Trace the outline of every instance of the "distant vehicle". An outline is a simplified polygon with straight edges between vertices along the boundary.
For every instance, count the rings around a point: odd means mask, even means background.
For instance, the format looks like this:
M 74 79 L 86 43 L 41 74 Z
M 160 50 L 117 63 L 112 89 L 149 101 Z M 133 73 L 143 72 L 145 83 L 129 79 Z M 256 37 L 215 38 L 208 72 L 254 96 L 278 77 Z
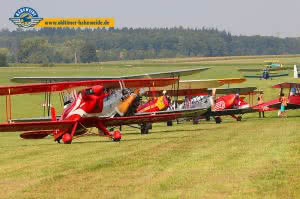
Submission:
M 284 65 L 279 62 L 280 61 L 274 60 L 270 60 L 272 61 L 264 61 L 264 68 L 259 67 L 251 68 L 238 68 L 237 70 L 241 72 L 258 72 L 262 71 L 266 69 L 269 71 L 273 71 L 286 70 L 292 70 L 293 68 L 294 67 L 282 66 Z
M 283 67 L 283 63 L 282 65 L 278 60 L 266 60 L 268 61 L 264 61 L 264 66 L 267 68 L 278 68 Z

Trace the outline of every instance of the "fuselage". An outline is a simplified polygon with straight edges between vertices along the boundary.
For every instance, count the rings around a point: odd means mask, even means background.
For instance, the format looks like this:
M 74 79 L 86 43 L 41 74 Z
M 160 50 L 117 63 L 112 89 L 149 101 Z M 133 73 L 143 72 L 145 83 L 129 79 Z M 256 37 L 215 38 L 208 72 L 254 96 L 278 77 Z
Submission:
M 120 89 L 116 90 L 112 90 L 109 94 L 104 92 L 102 89 L 99 93 L 95 93 L 91 92 L 91 93 L 87 90 L 80 91 L 74 98 L 72 102 L 65 107 L 62 115 L 60 120 L 72 120 L 76 119 L 77 120 L 81 118 L 96 117 L 110 117 L 116 114 L 116 108 L 122 101 L 122 97 L 123 97 L 122 93 Z

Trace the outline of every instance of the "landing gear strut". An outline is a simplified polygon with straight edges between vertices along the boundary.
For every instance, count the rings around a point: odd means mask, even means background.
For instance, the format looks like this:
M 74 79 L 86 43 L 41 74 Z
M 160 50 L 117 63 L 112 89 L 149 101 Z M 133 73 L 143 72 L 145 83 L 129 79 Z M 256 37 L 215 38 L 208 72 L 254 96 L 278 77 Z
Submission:
M 152 124 L 150 123 L 143 123 L 141 126 L 141 134 L 148 134 L 149 133 L 149 129 L 152 129 Z

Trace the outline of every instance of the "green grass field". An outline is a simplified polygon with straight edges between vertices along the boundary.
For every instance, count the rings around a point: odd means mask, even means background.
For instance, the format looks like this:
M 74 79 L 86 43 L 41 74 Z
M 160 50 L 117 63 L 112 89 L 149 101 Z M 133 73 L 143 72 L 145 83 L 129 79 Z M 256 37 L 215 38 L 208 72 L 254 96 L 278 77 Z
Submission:
M 237 122 L 228 117 L 223 117 L 223 124 L 216 124 L 212 121 L 202 121 L 197 125 L 188 122 L 167 127 L 166 124 L 154 124 L 150 134 L 141 136 L 138 130 L 127 127 L 122 130 L 123 136 L 121 143 L 116 143 L 102 137 L 85 137 L 74 140 L 71 145 L 55 144 L 51 138 L 40 140 L 22 140 L 17 133 L 0 133 L 0 198 L 300 198 L 300 134 L 298 130 L 300 111 L 288 111 L 289 118 L 277 118 L 277 112 L 268 112 L 265 119 L 259 119 L 257 113 L 244 115 L 243 121 Z M 210 70 L 183 79 L 205 79 L 239 77 L 243 76 L 236 69 L 240 67 L 263 67 L 263 61 L 267 59 L 277 59 L 286 66 L 292 66 L 300 63 L 300 56 L 290 56 L 270 57 L 262 56 L 258 57 L 193 58 L 169 59 L 117 62 L 112 62 L 88 65 L 61 65 L 56 67 L 44 68 L 33 65 L 18 65 L 8 68 L 0 68 L 0 84 L 5 85 L 10 84 L 9 79 L 14 76 L 82 76 L 87 75 L 94 76 L 135 74 L 209 66 Z M 13 118 L 42 116 L 43 112 L 42 107 L 43 95 L 13 96 Z M 255 86 L 265 91 L 265 101 L 277 97 L 280 90 L 270 89 L 271 85 L 285 81 L 296 82 L 291 71 L 290 76 L 271 80 L 264 80 L 252 79 L 240 86 Z M 3 122 L 5 118 L 5 98 L 0 97 L 0 118 Z M 59 101 L 57 95 L 52 101 L 59 111 Z

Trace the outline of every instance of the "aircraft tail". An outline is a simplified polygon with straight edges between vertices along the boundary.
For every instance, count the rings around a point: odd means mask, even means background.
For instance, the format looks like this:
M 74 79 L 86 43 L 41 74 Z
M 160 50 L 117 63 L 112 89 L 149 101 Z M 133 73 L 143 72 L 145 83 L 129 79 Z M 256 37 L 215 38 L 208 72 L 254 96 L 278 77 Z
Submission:
M 294 65 L 294 78 L 298 78 L 299 76 L 299 72 L 296 65 Z

